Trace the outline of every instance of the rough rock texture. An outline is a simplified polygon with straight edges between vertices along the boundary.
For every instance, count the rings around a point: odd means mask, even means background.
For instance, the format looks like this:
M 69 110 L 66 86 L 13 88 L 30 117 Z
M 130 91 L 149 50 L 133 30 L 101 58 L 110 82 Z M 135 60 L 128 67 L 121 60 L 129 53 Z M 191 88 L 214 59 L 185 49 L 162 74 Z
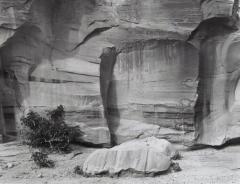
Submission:
M 224 36 L 212 37 L 203 43 L 201 49 L 201 58 L 200 56 L 201 63 L 200 74 L 199 99 L 197 104 L 197 108 L 198 142 L 203 144 L 220 145 L 231 139 L 239 137 L 240 130 L 239 123 L 239 105 L 238 96 L 236 96 L 238 83 L 240 75 L 239 64 L 239 48 L 240 34 L 237 32 Z
M 112 21 L 111 10 L 107 10 L 104 6 L 98 6 L 95 1 L 57 1 L 59 2 L 45 0 L 47 1 L 34 1 L 29 12 L 29 17 L 23 25 L 18 28 L 15 34 L 4 43 L 1 49 L 1 58 L 3 65 L 5 77 L 5 82 L 11 93 L 5 95 L 13 100 L 6 99 L 3 103 L 5 111 L 5 116 L 9 115 L 13 122 L 18 121 L 23 109 L 26 113 L 28 109 L 33 109 L 38 111 L 47 110 L 55 107 L 60 104 L 64 105 L 67 112 L 66 117 L 66 121 L 79 122 L 83 122 L 89 126 L 106 127 L 100 93 L 98 62 L 98 58 L 101 54 L 102 46 L 91 53 L 81 50 L 82 56 L 78 51 L 74 51 L 82 41 L 83 44 L 88 39 L 87 36 L 93 34 L 95 30 L 104 30 L 114 25 L 114 20 Z M 14 131 L 15 127 L 12 125 L 9 131 Z M 109 143 L 111 139 L 107 139 L 105 143 Z
M 201 7 L 203 14 L 203 18 L 206 19 L 212 18 L 215 17 L 224 17 L 231 16 L 232 14 L 232 10 L 234 1 L 232 0 L 209 0 L 211 1 L 205 0 L 198 0 L 201 1 Z
M 93 0 L 49 1 L 45 0 L 30 2 L 26 4 L 21 3 L 15 6 L 14 2 L 1 1 L 6 7 L 10 3 L 14 12 L 19 17 L 15 17 L 10 13 L 2 13 L 6 22 L 11 23 L 10 27 L 18 28 L 13 36 L 4 43 L 1 49 L 1 55 L 5 76 L 5 81 L 7 88 L 6 99 L 3 103 L 5 118 L 9 124 L 8 132 L 16 131 L 14 122 L 19 120 L 23 110 L 26 114 L 29 108 L 39 111 L 51 109 L 60 104 L 64 105 L 67 112 L 66 118 L 68 122 L 78 122 L 97 129 L 106 127 L 106 119 L 110 130 L 111 134 L 118 134 L 126 140 L 140 136 L 147 129 L 153 132 L 158 131 L 159 126 L 148 125 L 138 120 L 142 118 L 142 110 L 139 111 L 140 116 L 129 120 L 135 120 L 147 127 L 132 135 L 131 131 L 124 137 L 121 131 L 124 127 L 114 131 L 111 127 L 115 124 L 108 115 L 108 108 L 107 104 L 114 100 L 111 94 L 113 89 L 108 89 L 112 82 L 112 76 L 116 59 L 118 68 L 120 58 L 124 58 L 128 51 L 128 42 L 133 46 L 132 50 L 139 50 L 138 41 L 151 45 L 152 39 L 154 43 L 161 39 L 184 40 L 198 24 L 201 18 L 200 7 L 198 3 L 186 0 L 180 3 L 176 1 L 164 1 L 158 2 L 151 0 L 144 2 L 131 0 L 125 1 Z M 104 62 L 104 50 L 113 49 L 113 56 L 103 67 L 99 64 Z M 12 35 L 2 36 L 3 41 Z M 132 111 L 130 107 L 125 106 L 126 111 Z M 127 74 L 128 71 L 125 66 L 122 70 Z M 127 50 L 118 56 L 121 50 Z M 130 104 L 126 95 L 125 101 Z M 164 46 L 161 46 L 160 50 L 164 51 Z M 126 122 L 123 116 L 121 121 Z M 133 60 L 132 64 L 139 61 Z M 184 12 L 192 12 L 188 15 Z M 110 92 L 104 95 L 104 91 Z M 161 15 L 156 18 L 156 14 Z M 127 63 L 127 59 L 122 62 Z M 99 82 L 100 77 L 103 82 Z M 126 92 L 130 89 L 126 88 Z
M 176 154 L 174 147 L 167 141 L 162 139 L 158 139 L 153 137 L 148 137 L 148 138 L 129 141 L 118 146 L 114 147 L 110 149 L 101 149 L 94 152 L 87 158 L 83 165 L 83 171 L 84 175 L 90 176 L 103 175 L 113 175 L 132 174 L 134 173 L 143 175 L 150 174 L 159 174 L 169 169 L 172 157 Z
M 107 80 L 111 80 L 107 96 L 107 107 L 109 124 L 111 125 L 110 129 L 115 135 L 116 143 L 123 142 L 120 136 L 124 135 L 130 137 L 139 136 L 142 134 L 149 134 L 149 129 L 153 130 L 151 134 L 162 136 L 168 136 L 169 130 L 179 130 L 179 132 L 175 131 L 175 135 L 170 136 L 171 141 L 183 141 L 178 137 L 185 131 L 190 132 L 195 130 L 193 128 L 194 108 L 196 97 L 198 70 L 198 54 L 196 49 L 189 44 L 180 41 L 172 40 L 152 40 L 144 42 L 137 42 L 129 44 L 118 54 L 111 78 Z M 137 129 L 142 131 L 135 131 Z
M 239 41 L 240 35 L 236 28 L 238 28 L 238 21 L 234 25 L 235 17 L 234 13 L 237 13 L 234 6 L 233 11 L 233 16 L 229 17 L 225 17 L 213 18 L 202 22 L 199 26 L 193 33 L 195 35 L 195 39 L 200 39 L 200 49 L 199 75 L 198 98 L 195 108 L 196 141 L 200 144 L 206 144 L 218 146 L 223 144 L 232 139 L 239 138 L 240 129 L 239 128 L 239 107 L 237 92 L 237 85 L 240 77 L 239 68 Z
M 0 0 L 0 40 L 1 46 L 0 50 L 3 81 L 1 91 L 3 95 L 1 102 L 3 113 L 0 113 L 2 132 L 13 134 L 17 132 L 20 117 L 31 109 L 38 111 L 49 110 L 61 104 L 66 108 L 66 121 L 70 124 L 74 123 L 85 130 L 85 138 L 92 143 L 108 145 L 111 138 L 113 145 L 138 137 L 152 136 L 163 137 L 174 142 L 181 142 L 192 141 L 194 132 L 199 143 L 210 144 L 222 144 L 228 139 L 238 137 L 238 132 L 233 133 L 234 128 L 228 128 L 237 126 L 237 120 L 228 121 L 223 132 L 218 131 L 208 138 L 217 127 L 222 130 L 218 120 L 212 119 L 206 120 L 209 114 L 215 113 L 215 108 L 220 109 L 220 104 L 232 104 L 224 99 L 233 98 L 234 88 L 231 92 L 225 91 L 215 101 L 215 94 L 220 93 L 220 88 L 215 86 L 227 86 L 231 83 L 236 83 L 238 75 L 229 74 L 229 70 L 225 66 L 224 82 L 217 84 L 208 81 L 213 78 L 220 80 L 215 74 L 219 75 L 216 63 L 228 63 L 227 57 L 236 57 L 234 49 L 236 45 L 232 35 L 237 29 L 236 19 L 230 16 L 239 8 L 233 8 L 233 0 L 142 0 L 39 0 L 26 1 Z M 237 60 L 233 60 L 230 68 L 237 68 Z M 219 114 L 226 114 L 227 118 L 231 117 L 223 111 L 219 109 Z M 101 131 L 105 132 L 103 137 L 98 136 Z M 224 108 L 229 112 L 230 106 Z M 230 56 L 221 57 L 225 53 Z

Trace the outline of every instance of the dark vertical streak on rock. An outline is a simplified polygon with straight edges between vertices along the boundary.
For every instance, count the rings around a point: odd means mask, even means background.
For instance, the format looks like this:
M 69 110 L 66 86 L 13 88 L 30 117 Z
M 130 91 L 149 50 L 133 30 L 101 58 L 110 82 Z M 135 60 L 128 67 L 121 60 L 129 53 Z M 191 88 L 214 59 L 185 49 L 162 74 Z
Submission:
M 105 48 L 103 51 L 102 55 L 100 56 L 101 60 L 100 67 L 100 89 L 103 103 L 104 107 L 104 111 L 105 117 L 107 120 L 107 121 L 111 136 L 111 143 L 112 145 L 116 145 L 116 138 L 114 135 L 114 131 L 113 129 L 117 127 L 117 123 L 113 123 L 109 115 L 110 113 L 110 109 L 108 105 L 110 96 L 110 89 L 113 90 L 111 84 L 112 84 L 113 74 L 113 69 L 117 59 L 117 53 L 116 48 Z M 115 98 L 110 100 L 117 100 L 115 94 Z
M 236 86 L 234 79 L 227 72 L 231 66 L 232 61 L 228 59 L 229 48 L 232 43 L 228 43 L 234 40 L 228 40 L 238 29 L 239 22 L 238 11 L 239 1 L 235 0 L 233 6 L 232 15 L 227 17 L 216 17 L 204 20 L 199 25 L 191 34 L 188 40 L 194 40 L 200 42 L 200 57 L 199 74 L 198 97 L 195 107 L 195 111 L 196 141 L 201 143 L 213 145 L 223 143 L 227 140 L 221 138 L 225 136 L 229 122 L 223 118 L 231 118 L 231 115 L 227 115 L 229 112 L 234 100 L 234 93 Z M 220 130 L 213 132 L 213 128 L 217 128 Z M 222 125 L 225 121 L 224 127 L 216 127 Z M 224 47 L 227 47 L 225 51 L 223 51 Z M 222 97 L 215 97 L 219 95 Z

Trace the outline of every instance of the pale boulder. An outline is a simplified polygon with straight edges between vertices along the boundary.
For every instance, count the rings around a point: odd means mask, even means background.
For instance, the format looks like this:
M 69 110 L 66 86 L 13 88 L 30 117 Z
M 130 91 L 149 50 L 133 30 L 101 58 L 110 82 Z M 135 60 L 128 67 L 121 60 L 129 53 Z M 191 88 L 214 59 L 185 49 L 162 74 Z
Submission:
M 169 169 L 171 162 L 171 158 L 175 156 L 177 152 L 171 144 L 167 141 L 163 139 L 158 139 L 154 137 L 150 137 L 143 139 L 138 139 L 126 142 L 118 146 L 114 147 L 110 149 L 101 149 L 94 152 L 87 158 L 83 165 L 83 174 L 86 176 L 90 176 L 105 175 L 116 176 L 137 174 L 146 176 L 147 175 L 157 175 L 166 171 Z

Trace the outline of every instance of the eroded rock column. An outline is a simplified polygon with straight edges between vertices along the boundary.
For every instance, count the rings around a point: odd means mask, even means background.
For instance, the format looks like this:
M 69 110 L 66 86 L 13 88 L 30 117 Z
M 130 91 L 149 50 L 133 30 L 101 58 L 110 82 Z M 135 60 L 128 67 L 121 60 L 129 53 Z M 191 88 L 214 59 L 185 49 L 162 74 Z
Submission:
M 217 1 L 214 0 L 210 1 L 202 1 L 202 7 L 205 20 L 201 22 L 196 30 L 191 34 L 190 39 L 192 36 L 200 41 L 200 56 L 198 98 L 195 109 L 196 141 L 197 143 L 218 146 L 224 144 L 229 140 L 239 138 L 240 133 L 239 125 L 238 106 L 236 102 L 235 92 L 237 83 L 239 79 L 239 31 L 238 14 L 239 1 Z
M 212 37 L 202 44 L 200 54 L 200 67 L 199 74 L 200 80 L 198 94 L 199 94 L 196 113 L 196 121 L 198 137 L 197 138 L 197 142 L 202 144 L 217 145 L 222 145 L 227 141 L 239 137 L 240 129 L 238 124 L 239 120 L 238 109 L 239 108 L 236 102 L 235 95 L 236 86 L 240 76 L 239 53 L 239 33 L 237 32 L 228 35 Z

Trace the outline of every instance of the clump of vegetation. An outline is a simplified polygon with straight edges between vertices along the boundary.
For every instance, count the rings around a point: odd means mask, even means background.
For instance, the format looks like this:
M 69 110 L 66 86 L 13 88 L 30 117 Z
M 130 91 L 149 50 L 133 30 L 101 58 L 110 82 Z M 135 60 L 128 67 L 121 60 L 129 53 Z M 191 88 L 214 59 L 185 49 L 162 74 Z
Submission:
M 181 167 L 180 167 L 179 163 L 175 162 L 171 162 L 170 168 L 172 172 L 178 172 L 182 171 Z
M 47 148 L 51 151 L 66 152 L 70 150 L 70 143 L 75 139 L 73 138 L 77 136 L 81 133 L 74 128 L 75 127 L 70 127 L 66 125 L 65 120 L 64 122 L 65 114 L 64 107 L 61 105 L 55 109 L 51 111 L 47 114 L 47 118 L 41 117 L 38 113 L 31 111 L 27 114 L 27 116 L 21 119 L 21 121 L 24 127 L 28 128 L 29 131 L 26 134 L 26 143 L 32 147 L 35 148 Z
M 181 152 L 177 152 L 172 158 L 172 160 L 180 160 L 184 157 L 179 153 Z
M 76 166 L 74 169 L 74 173 L 79 175 L 83 175 L 83 171 L 81 166 Z
M 55 163 L 51 160 L 48 159 L 48 155 L 44 153 L 40 152 L 34 152 L 33 154 L 32 152 L 32 157 L 31 157 L 35 163 L 35 164 L 41 168 L 53 168 L 55 165 Z
M 48 116 L 49 116 L 51 120 L 57 123 L 64 123 L 65 114 L 64 107 L 61 105 L 59 106 L 55 109 L 51 111 L 48 112 Z

